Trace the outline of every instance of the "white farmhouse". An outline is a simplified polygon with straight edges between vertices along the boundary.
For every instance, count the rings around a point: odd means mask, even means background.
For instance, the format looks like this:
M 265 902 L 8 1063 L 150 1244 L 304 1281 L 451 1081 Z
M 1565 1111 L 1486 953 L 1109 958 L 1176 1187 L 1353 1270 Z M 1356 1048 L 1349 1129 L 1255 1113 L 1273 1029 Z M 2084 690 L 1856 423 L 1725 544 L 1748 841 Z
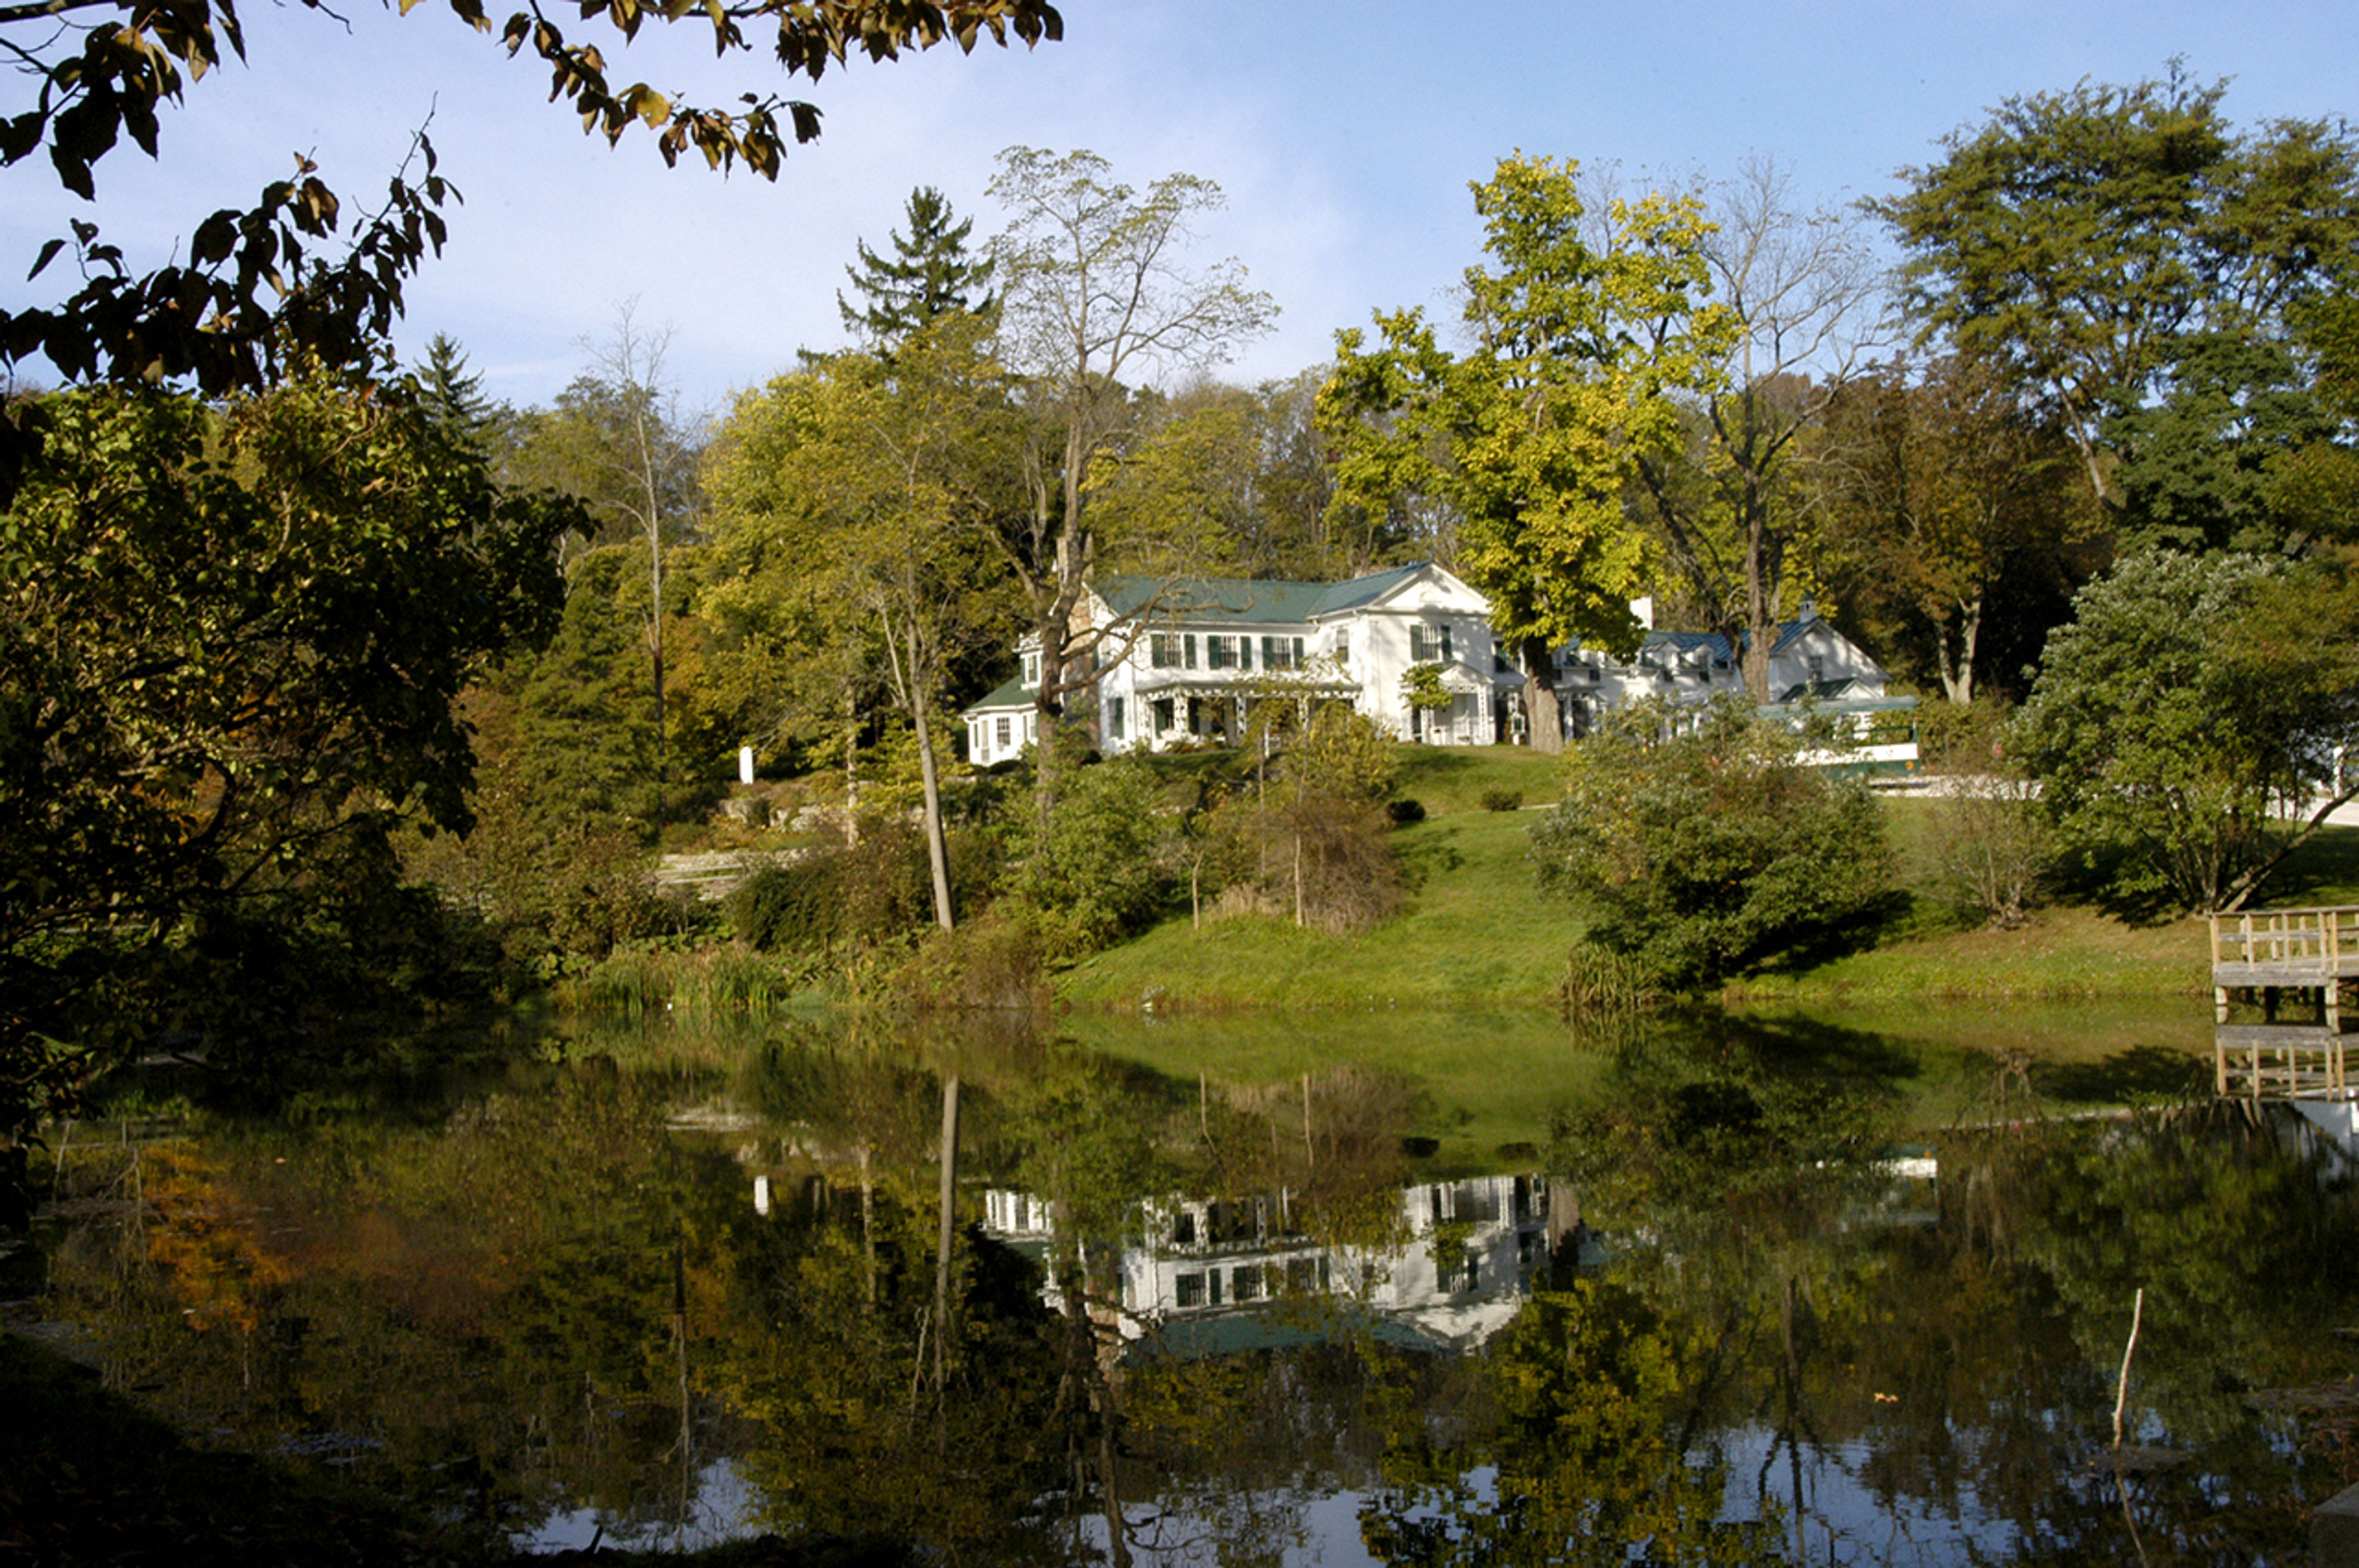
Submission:
M 1334 584 L 1237 579 L 1169 581 L 1138 576 L 1099 579 L 1076 611 L 1086 627 L 1106 629 L 1095 693 L 1095 729 L 1102 750 L 1162 749 L 1190 740 L 1234 740 L 1242 735 L 1245 703 L 1283 690 L 1344 699 L 1401 736 L 1438 744 L 1489 744 L 1507 740 L 1522 677 L 1501 667 L 1490 628 L 1488 601 L 1446 569 L 1422 562 Z M 1041 657 L 1036 642 L 1026 641 L 1016 676 L 966 710 L 970 762 L 986 766 L 1017 756 L 1034 739 Z M 1403 685 L 1411 665 L 1435 665 L 1450 706 L 1429 711 L 1410 708 Z M 1087 713 L 1084 693 L 1067 699 L 1067 711 Z
M 1345 700 L 1402 738 L 1444 746 L 1521 742 L 1527 738 L 1522 677 L 1495 645 L 1487 600 L 1440 566 L 1423 562 L 1332 584 L 1245 579 L 1167 580 L 1136 576 L 1101 579 L 1076 611 L 1085 626 L 1103 631 L 1094 690 L 1067 698 L 1066 711 L 1092 719 L 1099 748 L 1109 752 L 1241 738 L 1247 702 L 1286 693 Z M 1555 676 L 1568 732 L 1577 734 L 1603 711 L 1651 697 L 1691 704 L 1744 688 L 1737 655 L 1721 634 L 1649 631 L 1636 656 L 1626 661 L 1577 643 L 1557 652 Z M 1799 617 L 1780 626 L 1769 656 L 1770 689 L 1777 703 L 1883 704 L 1886 680 L 1881 666 L 1805 605 Z M 1041 656 L 1035 640 L 1020 646 L 1017 676 L 965 710 L 969 761 L 983 767 L 1013 759 L 1035 740 Z M 1413 708 L 1405 683 L 1413 665 L 1434 666 L 1447 706 Z M 1644 600 L 1633 607 L 1644 623 L 1650 612 Z

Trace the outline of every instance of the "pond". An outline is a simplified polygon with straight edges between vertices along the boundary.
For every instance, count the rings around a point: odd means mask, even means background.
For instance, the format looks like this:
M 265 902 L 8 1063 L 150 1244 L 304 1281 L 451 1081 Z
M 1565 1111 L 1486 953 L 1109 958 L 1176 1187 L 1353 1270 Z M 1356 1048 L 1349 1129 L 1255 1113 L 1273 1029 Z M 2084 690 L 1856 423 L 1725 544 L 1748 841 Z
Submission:
M 571 1027 L 496 1072 L 314 1097 L 265 1115 L 182 1110 L 73 1128 L 13 1325 L 48 1337 L 196 1439 L 348 1476 L 418 1503 L 479 1543 L 694 1545 L 763 1531 L 960 1563 L 2305 1563 L 2310 1508 L 2359 1477 L 2351 1307 L 2359 1268 L 2359 1173 L 2346 1139 L 2291 1108 L 2210 1101 L 2202 1033 L 2178 1018 L 2017 1022 L 1680 1018 L 1588 1038 L 1546 1018 L 1385 1018 L 1288 1023 L 1083 1022 L 1054 1039 L 1013 1026 L 879 1034 L 819 1018 L 773 1019 L 732 1029 Z M 951 1242 L 942 1268 L 944 1130 L 955 1109 Z

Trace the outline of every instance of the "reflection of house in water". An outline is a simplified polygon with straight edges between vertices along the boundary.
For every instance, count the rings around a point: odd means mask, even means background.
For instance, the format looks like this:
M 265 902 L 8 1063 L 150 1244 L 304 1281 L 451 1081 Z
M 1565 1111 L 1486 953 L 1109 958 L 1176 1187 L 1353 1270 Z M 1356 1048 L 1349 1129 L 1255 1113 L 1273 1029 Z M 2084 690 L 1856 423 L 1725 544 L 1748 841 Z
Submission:
M 1266 1315 L 1273 1304 L 1339 1307 L 1375 1316 L 1394 1332 L 1419 1343 L 1462 1347 L 1478 1344 L 1512 1318 L 1535 1273 L 1575 1228 L 1578 1216 L 1568 1197 L 1551 1204 L 1549 1183 L 1526 1176 L 1493 1176 L 1409 1187 L 1402 1192 L 1388 1242 L 1330 1245 L 1304 1232 L 1288 1193 L 1238 1201 L 1168 1200 L 1145 1206 L 1142 1236 L 1125 1239 L 1117 1270 L 1123 1332 L 1133 1339 L 1157 1327 L 1164 1338 L 1204 1346 L 1229 1339 L 1216 1325 Z M 1046 1244 L 1055 1233 L 1050 1206 L 1028 1194 L 995 1188 L 986 1194 L 985 1231 L 1015 1245 Z

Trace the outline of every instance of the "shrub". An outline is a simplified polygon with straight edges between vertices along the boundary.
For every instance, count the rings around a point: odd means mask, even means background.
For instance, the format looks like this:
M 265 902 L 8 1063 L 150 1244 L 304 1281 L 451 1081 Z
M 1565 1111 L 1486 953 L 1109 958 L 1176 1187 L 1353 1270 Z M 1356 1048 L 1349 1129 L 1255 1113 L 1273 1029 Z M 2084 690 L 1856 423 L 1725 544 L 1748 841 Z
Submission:
M 1163 812 L 1159 788 L 1150 767 L 1136 757 L 1125 756 L 1070 770 L 1045 830 L 1030 812 L 1019 807 L 1018 852 L 1021 867 L 1015 879 L 1016 893 L 1063 933 L 1052 945 L 1055 958 L 1071 957 L 1096 949 L 1150 918 L 1170 892 L 1168 857 L 1159 852 L 1175 822 Z
M 734 890 L 727 902 L 729 917 L 739 937 L 757 950 L 821 950 L 866 946 L 931 921 L 930 875 L 921 833 L 900 817 L 864 818 L 854 843 L 813 847 L 791 860 L 764 868 Z
M 2013 711 L 2002 702 L 1984 697 L 1964 706 L 1937 699 L 1921 702 L 1916 712 L 1920 764 L 1925 772 L 1939 773 L 1987 772 L 2004 753 L 2004 734 Z
M 1938 866 L 1943 897 L 1960 913 L 2004 929 L 2017 927 L 2038 901 L 2042 881 L 2055 856 L 2056 836 L 2035 787 L 2018 775 L 1982 775 L 1958 780 L 1956 791 L 1940 803 Z
M 1427 813 L 1421 803 L 1414 799 L 1403 798 L 1386 802 L 1385 808 L 1387 817 L 1395 827 L 1407 827 L 1425 820 Z
M 1513 812 L 1521 809 L 1524 796 L 1520 791 L 1498 787 L 1484 789 L 1478 801 L 1483 810 L 1489 812 Z
M 1748 701 L 1730 697 L 1697 709 L 1648 702 L 1617 711 L 1569 754 L 1566 797 L 1532 829 L 1532 851 L 1542 886 L 1587 901 L 1602 916 L 1590 935 L 1601 947 L 1634 958 L 1666 989 L 1708 986 L 1744 969 L 1844 941 L 1881 909 L 1892 892 L 1892 860 L 1877 806 L 1858 781 L 1838 781 L 1798 763 L 1793 735 L 1760 720 Z
M 1397 748 L 1380 726 L 1339 703 L 1321 708 L 1291 741 L 1270 778 L 1239 788 L 1190 818 L 1179 858 L 1190 875 L 1191 903 L 1199 905 L 1205 886 L 1217 890 L 1215 914 L 1284 914 L 1301 925 L 1340 932 L 1373 925 L 1389 915 L 1398 904 L 1399 877 L 1382 806 L 1396 777 Z
M 986 1010 L 1029 1012 L 1044 1001 L 1043 979 L 1051 935 L 1027 910 L 995 910 L 948 932 L 931 930 L 901 969 L 898 992 L 920 1011 Z

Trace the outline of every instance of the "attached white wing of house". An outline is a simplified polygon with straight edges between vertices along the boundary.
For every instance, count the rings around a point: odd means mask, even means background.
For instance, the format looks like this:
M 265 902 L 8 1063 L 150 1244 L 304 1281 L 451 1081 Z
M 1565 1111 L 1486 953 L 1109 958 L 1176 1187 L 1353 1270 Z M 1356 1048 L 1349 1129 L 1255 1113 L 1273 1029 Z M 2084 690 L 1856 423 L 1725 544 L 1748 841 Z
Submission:
M 1744 691 L 1740 643 L 1734 650 L 1721 633 L 1648 631 L 1636 657 L 1626 661 L 1575 643 L 1557 654 L 1558 686 L 1569 714 L 1577 720 L 1652 697 L 1689 703 Z M 1770 649 L 1768 688 L 1773 703 L 1783 706 L 1808 698 L 1821 702 L 1885 698 L 1886 674 L 1873 658 L 1816 613 L 1815 606 L 1806 601 L 1799 617 L 1779 625 Z

